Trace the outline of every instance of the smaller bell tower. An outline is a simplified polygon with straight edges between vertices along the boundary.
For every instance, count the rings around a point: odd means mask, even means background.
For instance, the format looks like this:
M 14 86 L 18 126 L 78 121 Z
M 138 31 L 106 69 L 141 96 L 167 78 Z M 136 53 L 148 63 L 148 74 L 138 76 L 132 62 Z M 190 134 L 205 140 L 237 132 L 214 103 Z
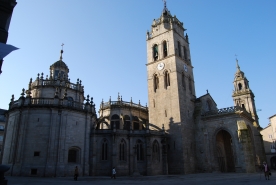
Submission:
M 255 120 L 254 125 L 254 126 L 259 127 L 258 115 L 257 115 L 254 97 L 255 97 L 253 92 L 252 91 L 249 86 L 249 82 L 245 76 L 243 71 L 240 70 L 240 67 L 238 63 L 238 61 L 236 58 L 236 64 L 237 70 L 235 74 L 234 82 L 234 90 L 232 95 L 234 103 L 235 106 L 239 106 L 243 108 L 248 112 L 249 112 L 254 120 Z

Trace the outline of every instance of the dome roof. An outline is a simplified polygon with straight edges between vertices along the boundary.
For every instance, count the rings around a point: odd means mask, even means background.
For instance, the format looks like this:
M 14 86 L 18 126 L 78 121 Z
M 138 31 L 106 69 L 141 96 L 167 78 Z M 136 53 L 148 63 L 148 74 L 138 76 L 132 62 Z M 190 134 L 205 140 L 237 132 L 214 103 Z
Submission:
M 68 66 L 61 60 L 60 60 L 56 62 L 49 67 L 51 68 L 63 68 L 69 70 Z

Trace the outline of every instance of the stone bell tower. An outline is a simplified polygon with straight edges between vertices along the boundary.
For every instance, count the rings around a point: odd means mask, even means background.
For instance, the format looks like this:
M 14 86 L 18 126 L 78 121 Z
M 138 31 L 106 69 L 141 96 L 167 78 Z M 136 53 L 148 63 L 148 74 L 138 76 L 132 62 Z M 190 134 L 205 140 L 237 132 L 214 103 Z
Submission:
M 254 97 L 255 97 L 253 92 L 252 91 L 249 86 L 249 82 L 245 76 L 243 71 L 240 70 L 240 67 L 238 63 L 238 60 L 236 60 L 237 70 L 235 74 L 234 85 L 234 90 L 232 95 L 235 106 L 239 106 L 243 108 L 248 112 L 249 112 L 254 120 L 255 120 L 254 125 L 254 126 L 259 127 L 258 114 L 257 116 L 255 102 Z
M 194 171 L 194 140 L 193 117 L 195 94 L 193 71 L 191 60 L 188 35 L 184 35 L 185 30 L 182 22 L 177 19 L 176 16 L 172 16 L 166 6 L 166 1 L 160 18 L 154 19 L 151 27 L 151 31 L 147 31 L 147 65 L 149 114 L 149 123 L 155 125 L 160 128 L 164 127 L 164 128 L 169 135 L 168 148 L 168 164 L 169 162 L 168 171 L 172 174 L 179 174 L 190 173 Z

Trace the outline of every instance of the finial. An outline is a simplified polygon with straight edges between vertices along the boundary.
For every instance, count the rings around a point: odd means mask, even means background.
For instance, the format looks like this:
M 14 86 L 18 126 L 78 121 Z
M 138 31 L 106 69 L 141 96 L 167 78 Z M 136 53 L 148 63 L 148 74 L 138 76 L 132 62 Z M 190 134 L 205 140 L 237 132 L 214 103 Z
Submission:
M 111 102 L 111 97 L 110 95 L 109 102 Z
M 30 89 L 28 90 L 26 90 L 27 96 L 28 97 L 30 97 L 31 93 L 32 94 Z
M 118 96 L 117 100 L 120 101 L 120 95 L 118 91 Z
M 79 77 L 77 80 L 77 84 L 79 84 Z
M 23 88 L 22 90 L 21 97 L 24 97 L 25 93 L 25 89 Z
M 12 94 L 11 102 L 15 101 L 14 100 L 14 94 Z
M 62 60 L 63 48 L 64 44 L 62 43 L 61 47 L 62 45 L 61 53 L 60 60 Z
M 80 86 L 82 82 L 82 81 L 81 79 L 80 82 Z
M 140 104 L 140 99 L 139 101 L 139 106 Z
M 46 80 L 48 80 L 48 75 L 46 75 Z
M 121 102 L 122 100 L 122 95 L 121 97 Z
M 44 73 L 42 71 L 40 79 L 42 80 L 43 78 Z
M 166 0 L 163 0 L 164 4 L 164 8 L 166 8 Z
M 206 92 L 207 90 L 207 95 L 209 93 L 207 88 Z
M 147 108 L 147 104 L 146 102 L 146 106 Z
M 189 43 L 189 40 L 187 32 L 185 36 L 187 42 Z
M 132 103 L 132 96 L 130 102 Z
M 237 55 L 235 53 L 236 59 L 236 66 L 238 71 L 240 71 L 240 67 L 238 63 Z
M 93 97 L 91 97 L 91 102 L 90 100 L 91 104 L 92 106 L 94 102 L 93 101 Z
M 33 78 L 30 78 L 29 87 L 29 91 L 31 89 L 32 79 Z

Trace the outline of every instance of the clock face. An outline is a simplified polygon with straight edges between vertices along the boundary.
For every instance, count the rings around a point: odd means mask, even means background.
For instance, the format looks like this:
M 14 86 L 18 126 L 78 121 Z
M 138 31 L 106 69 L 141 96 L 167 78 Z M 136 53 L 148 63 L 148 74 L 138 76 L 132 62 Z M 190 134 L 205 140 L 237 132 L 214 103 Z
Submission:
M 162 70 L 164 68 L 165 64 L 163 63 L 159 63 L 157 66 L 158 71 L 159 70 Z
M 184 69 L 186 73 L 188 70 L 187 66 L 184 64 Z

